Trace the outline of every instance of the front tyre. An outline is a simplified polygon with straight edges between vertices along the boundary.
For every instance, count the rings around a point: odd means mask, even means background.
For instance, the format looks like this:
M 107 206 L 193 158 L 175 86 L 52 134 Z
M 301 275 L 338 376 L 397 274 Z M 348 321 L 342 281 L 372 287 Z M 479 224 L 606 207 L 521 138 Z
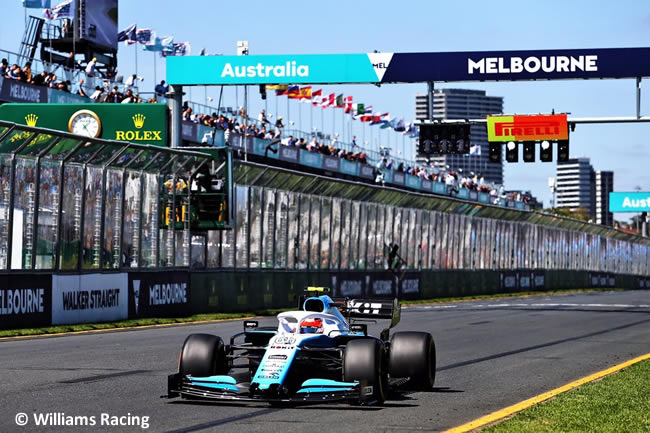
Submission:
M 388 390 L 388 380 L 383 343 L 375 339 L 367 338 L 350 340 L 347 344 L 344 355 L 344 381 L 349 382 L 358 381 L 364 386 L 372 386 L 372 393 L 369 397 L 380 405 L 385 401 Z
M 436 360 L 435 344 L 431 334 L 423 332 L 398 332 L 393 335 L 390 342 L 389 359 L 389 370 L 391 377 L 400 378 L 410 378 L 408 385 L 411 389 L 426 391 L 433 389 L 435 380 Z
M 190 334 L 184 342 L 181 354 L 179 366 L 179 373 L 183 376 L 190 375 L 196 377 L 205 377 L 224 374 L 228 372 L 224 343 L 220 337 L 208 334 Z

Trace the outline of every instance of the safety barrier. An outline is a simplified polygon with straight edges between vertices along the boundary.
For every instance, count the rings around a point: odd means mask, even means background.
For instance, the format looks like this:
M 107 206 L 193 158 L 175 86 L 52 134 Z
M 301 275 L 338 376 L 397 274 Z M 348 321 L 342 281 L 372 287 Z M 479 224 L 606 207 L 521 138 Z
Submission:
M 194 314 L 244 312 L 294 307 L 304 287 L 312 285 L 332 287 L 335 296 L 391 297 L 396 295 L 401 299 L 420 299 L 580 288 L 607 288 L 650 289 L 650 277 L 580 271 L 553 271 L 520 269 L 509 271 L 482 271 L 470 272 L 454 270 L 405 272 L 399 280 L 395 274 L 387 270 L 365 271 L 319 271 L 315 272 L 261 271 L 252 272 L 232 271 L 189 271 L 185 270 L 149 272 L 70 274 L 35 273 L 19 273 L 0 275 L 0 329 L 32 328 L 63 324 L 90 323 L 149 317 L 182 317 Z

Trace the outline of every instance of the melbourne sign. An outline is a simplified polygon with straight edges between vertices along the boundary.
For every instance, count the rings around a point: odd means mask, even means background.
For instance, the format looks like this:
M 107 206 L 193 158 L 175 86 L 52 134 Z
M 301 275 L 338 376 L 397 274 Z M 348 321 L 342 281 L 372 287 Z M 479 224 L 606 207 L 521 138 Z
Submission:
M 99 118 L 101 134 L 99 138 L 143 144 L 150 144 L 162 146 L 167 146 L 167 126 L 168 122 L 166 106 L 162 104 L 5 104 L 0 106 L 0 119 L 20 124 L 70 132 L 71 117 L 80 110 L 89 110 Z
M 473 52 L 406 53 L 325 54 L 290 55 L 221 56 L 167 56 L 167 82 L 174 85 L 309 84 L 422 82 L 433 81 L 457 82 L 462 81 L 577 79 L 630 78 L 650 76 L 650 48 L 608 48 L 604 49 L 585 49 Z
M 568 140 L 568 127 L 566 114 L 559 115 L 523 115 L 501 116 L 488 116 L 487 120 L 488 142 L 525 141 L 548 140 Z
M 609 192 L 609 212 L 646 212 L 650 211 L 650 192 Z
M 133 318 L 140 317 L 166 317 L 187 315 L 191 314 L 189 279 L 189 273 L 181 271 L 167 272 L 149 272 L 129 273 L 129 317 Z
M 24 275 L 13 274 L 0 276 L 0 329 L 9 329 L 27 327 L 38 327 L 50 325 L 51 317 L 51 275 L 42 275 L 38 274 Z

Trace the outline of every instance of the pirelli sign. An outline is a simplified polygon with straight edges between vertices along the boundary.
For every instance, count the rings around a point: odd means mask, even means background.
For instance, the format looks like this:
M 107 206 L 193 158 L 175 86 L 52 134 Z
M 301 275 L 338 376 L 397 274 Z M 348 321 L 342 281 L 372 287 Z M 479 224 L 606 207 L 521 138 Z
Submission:
M 516 141 L 514 142 L 547 140 L 552 141 L 568 140 L 568 126 L 566 113 L 557 115 L 522 115 L 500 116 L 487 116 L 487 122 L 488 142 L 505 142 Z

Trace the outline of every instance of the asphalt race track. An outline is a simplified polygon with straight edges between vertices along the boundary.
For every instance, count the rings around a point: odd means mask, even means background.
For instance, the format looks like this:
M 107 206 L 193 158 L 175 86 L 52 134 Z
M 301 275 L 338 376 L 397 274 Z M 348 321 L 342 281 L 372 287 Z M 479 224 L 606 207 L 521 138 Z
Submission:
M 262 404 L 236 405 L 195 404 L 158 398 L 166 392 L 166 376 L 176 370 L 178 353 L 186 336 L 194 332 L 216 333 L 226 338 L 242 329 L 242 321 L 20 340 L 0 340 L 0 432 L 99 431 L 105 432 L 144 431 L 140 426 L 67 428 L 34 426 L 33 413 L 62 412 L 66 415 L 96 416 L 99 423 L 100 414 L 150 416 L 148 431 L 166 432 L 222 431 L 227 432 L 269 432 L 340 431 L 376 433 L 386 431 L 438 431 L 455 426 L 650 351 L 650 291 L 627 291 L 457 303 L 405 308 L 397 330 L 426 330 L 433 334 L 437 344 L 438 368 L 435 392 L 397 396 L 382 407 L 352 407 L 345 405 L 328 405 L 281 409 Z M 18 427 L 13 420 L 20 411 L 30 416 L 28 426 Z M 274 318 L 267 318 L 261 324 L 274 324 Z

